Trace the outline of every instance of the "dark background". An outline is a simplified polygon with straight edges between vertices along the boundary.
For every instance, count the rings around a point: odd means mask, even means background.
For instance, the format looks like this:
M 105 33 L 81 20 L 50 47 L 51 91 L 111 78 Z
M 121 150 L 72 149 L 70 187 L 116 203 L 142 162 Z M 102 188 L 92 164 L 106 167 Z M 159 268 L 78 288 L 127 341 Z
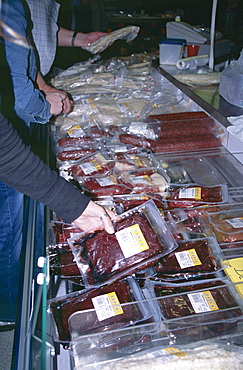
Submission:
M 166 36 L 166 22 L 174 20 L 176 14 L 180 16 L 182 21 L 195 26 L 199 26 L 210 27 L 211 20 L 212 0 L 109 0 L 103 0 L 103 4 L 105 9 L 107 19 L 107 27 L 105 31 L 111 31 L 129 25 L 137 25 L 141 28 L 138 37 L 128 45 L 124 40 L 119 40 L 101 54 L 102 59 L 107 59 L 113 57 L 130 55 L 134 53 L 156 53 L 159 48 L 159 44 Z M 225 38 L 231 40 L 231 51 L 234 57 L 237 57 L 243 46 L 243 0 L 218 0 L 216 24 L 216 30 L 221 32 Z M 74 63 L 92 58 L 91 54 L 78 48 L 58 48 L 55 65 L 60 68 L 67 68 Z M 73 0 L 57 0 L 61 4 L 59 16 L 59 25 L 72 30 L 70 19 Z M 115 17 L 115 15 L 122 11 L 125 17 L 124 19 Z M 141 11 L 145 13 L 145 17 L 141 17 Z M 128 18 L 128 14 L 133 16 Z

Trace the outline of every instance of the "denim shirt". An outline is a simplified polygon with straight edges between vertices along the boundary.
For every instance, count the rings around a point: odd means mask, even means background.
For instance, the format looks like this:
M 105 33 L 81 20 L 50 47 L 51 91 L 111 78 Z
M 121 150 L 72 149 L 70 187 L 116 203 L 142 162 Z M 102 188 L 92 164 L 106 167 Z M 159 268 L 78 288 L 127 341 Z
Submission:
M 37 65 L 35 51 L 34 47 L 28 48 L 17 44 L 8 39 L 4 39 L 6 59 L 9 67 L 12 79 L 15 104 L 14 108 L 16 113 L 29 127 L 30 122 L 43 124 L 48 122 L 51 116 L 50 111 L 50 105 L 41 92 L 35 87 L 35 83 L 37 71 Z M 21 36 L 25 37 L 31 46 L 31 24 L 28 20 L 28 7 L 26 12 L 21 0 L 3 0 L 2 2 L 1 15 L 2 21 Z M 10 36 L 5 30 L 5 36 L 10 37 Z

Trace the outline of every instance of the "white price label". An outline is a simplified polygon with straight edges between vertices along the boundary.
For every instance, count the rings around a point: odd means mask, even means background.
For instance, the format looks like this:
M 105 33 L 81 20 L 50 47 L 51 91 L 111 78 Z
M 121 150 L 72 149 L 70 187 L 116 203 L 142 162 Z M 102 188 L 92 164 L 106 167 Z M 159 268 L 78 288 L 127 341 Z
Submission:
M 200 313 L 212 311 L 217 310 L 219 309 L 210 291 L 203 291 L 205 292 L 195 293 L 191 293 L 187 295 L 190 301 L 195 312 L 196 313 Z
M 178 252 L 175 253 L 176 258 L 179 264 L 181 269 L 182 269 L 202 264 L 196 253 L 195 249 L 192 249 L 190 250 Z
M 137 254 L 145 250 L 149 249 L 149 247 L 138 224 L 136 224 L 119 231 L 115 233 L 115 235 L 121 248 L 125 258 L 127 258 Z
M 195 187 L 191 188 L 188 188 L 180 189 L 179 194 L 179 198 L 198 199 L 198 200 L 201 199 L 201 188 L 199 187 Z
M 106 294 L 102 295 L 92 298 L 92 302 L 96 311 L 97 316 L 99 321 L 102 321 L 108 318 L 124 313 L 117 296 L 115 292 L 113 292 Z
M 243 218 L 239 217 L 237 218 L 227 219 L 226 222 L 227 222 L 234 228 L 243 228 Z

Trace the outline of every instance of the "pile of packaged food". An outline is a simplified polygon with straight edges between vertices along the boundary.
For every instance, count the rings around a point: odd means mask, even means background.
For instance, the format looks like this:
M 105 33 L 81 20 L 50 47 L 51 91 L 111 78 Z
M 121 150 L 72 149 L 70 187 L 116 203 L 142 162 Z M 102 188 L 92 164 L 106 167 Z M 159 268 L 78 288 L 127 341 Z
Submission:
M 67 347 L 71 346 L 74 369 L 85 367 L 101 369 L 127 368 L 132 369 L 149 367 L 156 369 L 163 364 L 169 369 L 199 369 L 215 362 L 226 369 L 232 358 L 235 370 L 243 367 L 243 358 L 235 344 L 242 344 L 243 302 L 239 287 L 232 282 L 227 272 L 234 258 L 243 258 L 243 215 L 242 166 L 223 146 L 228 137 L 221 125 L 203 111 L 190 109 L 190 102 L 181 92 L 163 80 L 153 69 L 148 56 L 133 56 L 126 60 L 113 59 L 105 62 L 80 63 L 63 72 L 52 80 L 53 86 L 67 90 L 74 101 L 72 113 L 57 118 L 53 127 L 53 145 L 60 174 L 74 183 L 94 201 L 114 211 L 116 216 L 113 221 L 115 233 L 111 235 L 100 229 L 83 232 L 74 225 L 66 224 L 55 215 L 50 225 L 51 237 L 47 252 L 51 275 L 60 277 L 72 285 L 72 293 L 50 297 L 48 309 L 53 326 L 53 339 Z

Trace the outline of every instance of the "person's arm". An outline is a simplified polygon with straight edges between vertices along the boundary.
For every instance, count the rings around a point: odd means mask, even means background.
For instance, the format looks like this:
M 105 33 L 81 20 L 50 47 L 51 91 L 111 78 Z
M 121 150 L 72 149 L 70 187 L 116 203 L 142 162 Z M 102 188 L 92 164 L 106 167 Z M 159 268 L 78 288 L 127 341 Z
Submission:
M 53 171 L 32 152 L 28 147 L 24 145 L 21 139 L 8 121 L 0 114 L 0 180 L 19 191 L 43 203 L 59 215 L 63 221 L 69 223 L 73 222 L 83 230 L 104 226 L 107 232 L 114 233 L 110 217 L 114 216 L 113 212 L 103 208 L 93 202 L 70 183 Z M 105 213 L 109 216 L 104 217 Z
M 18 116 L 26 122 L 27 124 L 31 122 L 46 123 L 51 118 L 50 107 L 50 103 L 45 98 L 39 89 L 36 88 L 35 83 L 37 68 L 34 50 L 17 44 L 6 38 L 5 37 L 4 42 L 6 58 L 10 71 L 13 85 L 13 89 L 15 101 L 15 110 Z M 2 2 L 1 15 L 2 19 L 7 25 L 21 36 L 27 39 L 29 38 L 26 34 L 27 22 L 25 18 L 25 13 L 21 2 L 17 0 L 8 0 Z M 5 32 L 5 36 L 9 37 L 9 35 Z
M 43 78 L 40 72 L 37 72 L 37 75 L 36 82 L 40 91 L 43 92 L 44 95 L 46 99 L 50 104 L 50 112 L 52 115 L 65 114 L 69 113 L 71 109 L 71 102 L 66 92 L 57 89 L 48 85 Z
M 61 27 L 60 26 L 58 33 L 58 46 L 63 46 L 67 47 L 70 46 L 81 47 L 86 46 L 92 43 L 101 37 L 107 35 L 107 33 L 96 31 L 97 32 L 84 33 L 80 32 L 74 33 L 74 31 L 65 29 Z

